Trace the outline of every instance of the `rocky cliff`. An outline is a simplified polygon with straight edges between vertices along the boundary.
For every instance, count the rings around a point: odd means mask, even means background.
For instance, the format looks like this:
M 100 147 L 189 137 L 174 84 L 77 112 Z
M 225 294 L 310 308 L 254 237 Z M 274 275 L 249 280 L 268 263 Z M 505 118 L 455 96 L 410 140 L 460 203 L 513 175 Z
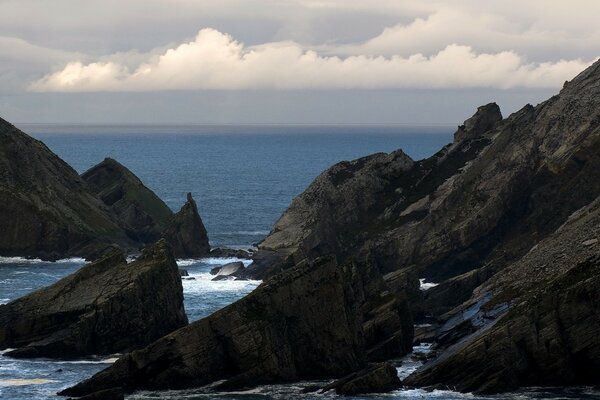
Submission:
M 195 387 L 221 380 L 219 388 L 237 388 L 272 382 L 284 382 L 342 376 L 364 367 L 367 361 L 385 355 L 402 354 L 411 347 L 412 326 L 405 322 L 407 317 L 405 301 L 389 293 L 376 269 L 367 263 L 339 265 L 334 257 L 321 257 L 314 261 L 300 263 L 267 281 L 246 297 L 206 318 L 168 335 L 145 348 L 122 357 L 111 367 L 74 387 L 64 391 L 62 395 L 79 396 L 114 387 L 120 387 L 127 392 L 139 389 L 157 389 Z
M 206 230 L 199 215 L 195 201 L 189 195 L 186 203 L 179 213 L 175 214 L 127 168 L 109 157 L 80 176 L 68 165 L 41 143 L 0 118 L 0 244 L 0 255 L 34 257 L 50 260 L 74 256 L 94 259 L 115 244 L 132 253 L 164 236 L 171 244 L 176 257 L 197 257 L 206 255 L 210 250 Z
M 171 246 L 176 257 L 200 257 L 208 255 L 211 250 L 207 233 L 198 211 L 196 203 L 191 193 L 188 193 L 186 202 L 178 213 L 171 217 L 165 230 L 161 234 Z
M 125 233 L 115 220 L 110 210 L 92 193 L 88 189 L 86 184 L 73 169 L 48 149 L 43 143 L 28 136 L 12 125 L 0 118 L 0 226 L 0 254 L 5 256 L 9 255 L 28 256 L 52 259 L 69 256 L 93 256 L 104 250 L 110 242 L 127 246 L 131 244 Z
M 35 357 L 74 358 L 89 355 L 109 354 L 128 351 L 141 347 L 187 324 L 187 319 L 183 306 L 183 291 L 176 263 L 166 242 L 162 241 L 146 250 L 134 261 L 128 265 L 120 251 L 113 251 L 91 264 L 49 286 L 0 307 L 0 349 L 15 348 L 4 355 L 16 357 Z
M 140 179 L 124 166 L 110 158 L 106 158 L 104 161 L 85 172 L 81 176 L 91 190 L 113 211 L 124 230 L 133 240 L 143 243 L 152 243 L 160 238 L 173 214 L 169 207 L 153 192 L 144 185 Z

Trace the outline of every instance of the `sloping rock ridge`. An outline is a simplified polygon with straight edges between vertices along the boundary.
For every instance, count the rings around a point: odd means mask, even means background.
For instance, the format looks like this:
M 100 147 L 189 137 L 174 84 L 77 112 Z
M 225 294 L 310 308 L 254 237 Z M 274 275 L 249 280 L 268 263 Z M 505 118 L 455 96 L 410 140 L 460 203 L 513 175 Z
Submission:
M 16 357 L 74 358 L 91 355 L 100 355 L 129 351 L 142 347 L 167 334 L 186 325 L 187 321 L 183 305 L 183 291 L 177 266 L 168 245 L 162 241 L 147 249 L 134 261 L 128 264 L 120 251 L 113 251 L 91 264 L 49 286 L 0 307 L 0 349 L 15 348 L 4 355 Z
M 411 324 L 404 325 L 407 307 L 405 302 L 383 290 L 385 285 L 374 267 L 367 265 L 348 264 L 339 265 L 334 257 L 323 257 L 314 261 L 301 263 L 265 282 L 246 297 L 206 318 L 168 335 L 145 348 L 126 355 L 109 368 L 60 394 L 71 396 L 80 396 L 119 386 L 126 392 L 142 389 L 174 389 L 199 386 L 224 379 L 219 388 L 226 389 L 254 386 L 263 383 L 338 377 L 363 368 L 369 359 L 378 355 L 377 350 L 390 343 L 391 354 L 401 354 L 410 349 L 412 334 Z M 388 309 L 387 317 L 372 311 L 382 308 Z M 380 317 L 374 321 L 373 315 Z
M 141 180 L 128 169 L 113 159 L 107 157 L 104 161 L 85 172 L 81 176 L 91 190 L 113 211 L 121 225 L 127 233 L 133 240 L 144 243 L 152 243 L 159 239 L 173 214 L 169 207 L 153 192 L 144 185 Z
M 49 259 L 71 256 L 88 256 L 97 254 L 105 250 L 109 243 L 130 244 L 125 233 L 118 224 L 110 211 L 88 188 L 86 184 L 73 169 L 48 149 L 43 143 L 32 138 L 4 120 L 0 119 L 0 219 L 2 228 L 0 234 L 0 254 L 7 256 L 28 256 Z
M 211 249 L 206 229 L 198 212 L 197 204 L 193 198 L 191 193 L 188 193 L 186 203 L 182 207 L 180 211 L 171 218 L 166 229 L 162 232 L 162 236 L 171 246 L 176 257 L 199 257 L 206 256 L 210 253 Z

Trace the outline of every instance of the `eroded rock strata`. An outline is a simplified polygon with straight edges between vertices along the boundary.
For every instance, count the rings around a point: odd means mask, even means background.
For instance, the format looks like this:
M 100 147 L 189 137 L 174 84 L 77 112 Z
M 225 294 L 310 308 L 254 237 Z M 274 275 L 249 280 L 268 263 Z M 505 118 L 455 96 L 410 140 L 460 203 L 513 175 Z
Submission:
M 15 357 L 75 358 L 90 355 L 98 355 L 129 351 L 144 346 L 165 335 L 188 324 L 183 305 L 183 291 L 177 266 L 168 245 L 162 240 L 152 247 L 147 249 L 134 261 L 128 264 L 120 251 L 115 250 L 50 286 L 34 292 L 0 307 L 0 349 L 15 348 L 4 355 Z
M 127 392 L 139 389 L 157 389 L 194 387 L 221 380 L 220 388 L 237 388 L 272 382 L 283 382 L 341 376 L 363 368 L 370 359 L 379 358 L 384 350 L 386 354 L 402 354 L 410 348 L 413 328 L 406 320 L 409 316 L 404 300 L 385 291 L 385 284 L 375 269 L 367 263 L 339 265 L 334 257 L 324 257 L 311 262 L 301 263 L 265 282 L 246 297 L 206 318 L 166 336 L 144 349 L 125 355 L 111 367 L 72 388 L 65 390 L 62 395 L 79 396 L 114 387 L 120 387 Z
M 171 246 L 176 257 L 180 258 L 187 257 L 200 257 L 207 256 L 211 250 L 206 229 L 198 212 L 197 204 L 193 198 L 191 193 L 188 193 L 186 202 L 178 213 L 172 216 L 166 228 L 161 235 Z
M 126 246 L 133 245 L 123 230 L 116 221 L 112 213 L 94 194 L 89 191 L 87 185 L 73 169 L 52 152 L 41 142 L 30 137 L 6 121 L 0 120 L 0 254 L 4 256 L 22 256 L 37 257 L 50 260 L 70 256 L 94 256 L 102 252 L 112 243 Z
M 144 185 L 141 180 L 128 169 L 114 159 L 107 158 L 99 164 L 96 165 L 81 175 L 92 191 L 102 200 L 104 204 L 112 210 L 129 236 L 134 240 L 144 243 L 152 243 L 160 238 L 173 214 L 169 207 L 153 192 Z

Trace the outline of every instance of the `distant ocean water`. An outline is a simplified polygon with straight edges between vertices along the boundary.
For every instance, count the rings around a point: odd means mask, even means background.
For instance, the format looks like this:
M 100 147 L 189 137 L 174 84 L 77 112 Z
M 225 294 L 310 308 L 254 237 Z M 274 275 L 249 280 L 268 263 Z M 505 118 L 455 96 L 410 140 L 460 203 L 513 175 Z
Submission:
M 193 192 L 213 246 L 247 247 L 265 237 L 275 221 L 295 196 L 302 192 L 317 175 L 332 164 L 378 152 L 388 152 L 401 148 L 415 160 L 431 155 L 451 141 L 454 127 L 448 126 L 249 126 L 133 126 L 33 125 L 19 124 L 21 129 L 42 141 L 80 173 L 108 157 L 115 158 L 134 172 L 175 211 L 184 203 L 186 192 Z M 0 399 L 54 399 L 56 392 L 90 376 L 113 362 L 113 357 L 92 358 L 78 361 L 16 360 L 0 356 Z M 231 260 L 205 259 L 177 261 L 195 280 L 183 280 L 186 311 L 191 321 L 204 317 L 242 297 L 254 289 L 260 282 L 211 281 L 208 271 L 214 266 Z M 12 258 L 0 258 L 0 305 L 49 284 L 83 266 L 83 259 L 74 259 L 53 263 Z M 263 386 L 250 391 L 215 395 L 200 389 L 178 392 L 142 392 L 129 397 L 137 399 L 315 399 L 315 394 L 299 394 L 302 384 Z M 598 393 L 585 388 L 531 390 L 485 399 L 600 399 Z M 480 397 L 445 391 L 401 390 L 390 394 L 356 397 L 352 399 L 476 399 Z M 407 356 L 399 372 L 404 376 L 419 365 Z M 340 398 L 329 393 L 316 398 Z

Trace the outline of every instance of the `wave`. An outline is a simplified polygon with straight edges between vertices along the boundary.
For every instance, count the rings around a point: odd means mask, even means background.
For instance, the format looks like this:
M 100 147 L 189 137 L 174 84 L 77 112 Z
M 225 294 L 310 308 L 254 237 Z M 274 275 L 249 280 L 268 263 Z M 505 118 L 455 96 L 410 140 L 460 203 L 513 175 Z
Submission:
M 180 267 L 184 267 L 193 265 L 198 264 L 206 264 L 211 265 L 218 266 L 234 262 L 242 262 L 246 267 L 252 263 L 252 260 L 243 259 L 231 257 L 217 258 L 219 257 L 208 257 L 210 258 L 188 259 L 178 259 L 176 264 Z
M 0 298 L 0 305 L 5 304 L 11 301 L 11 299 L 9 298 Z
M 60 259 L 56 261 L 45 261 L 38 258 L 14 257 L 4 257 L 0 256 L 0 264 L 30 264 L 53 263 L 60 263 L 83 264 L 87 262 L 84 258 L 74 257 L 72 258 Z
M 57 382 L 57 381 L 49 379 L 35 378 L 30 379 L 0 379 L 0 387 L 18 386 L 33 385 L 38 385 Z

